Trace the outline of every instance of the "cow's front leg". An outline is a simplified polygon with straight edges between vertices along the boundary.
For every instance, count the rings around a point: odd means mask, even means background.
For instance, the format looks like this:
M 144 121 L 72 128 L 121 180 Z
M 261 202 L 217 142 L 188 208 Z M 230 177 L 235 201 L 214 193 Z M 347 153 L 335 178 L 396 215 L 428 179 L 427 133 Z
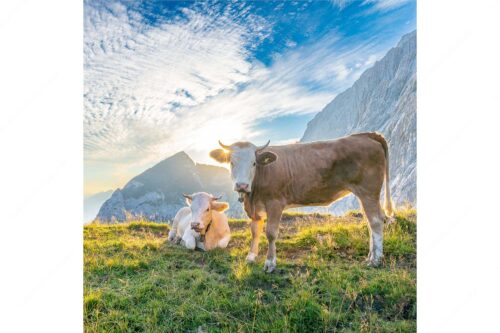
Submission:
M 268 207 L 268 219 L 266 227 L 266 234 L 268 241 L 269 245 L 268 249 L 267 256 L 264 266 L 264 272 L 270 273 L 274 271 L 276 267 L 277 263 L 276 250 L 276 241 L 278 237 L 279 229 L 279 223 L 281 218 L 282 212 L 282 208 L 273 206 L 270 210 Z
M 182 245 L 191 250 L 194 250 L 196 247 L 196 238 L 194 232 L 190 229 L 186 229 L 184 233 L 181 241 Z
M 259 247 L 259 243 L 263 225 L 263 219 L 259 219 L 257 220 L 252 220 L 251 223 L 251 228 L 252 238 L 251 242 L 250 251 L 248 255 L 247 256 L 247 262 L 255 262 L 257 255 L 258 257 Z

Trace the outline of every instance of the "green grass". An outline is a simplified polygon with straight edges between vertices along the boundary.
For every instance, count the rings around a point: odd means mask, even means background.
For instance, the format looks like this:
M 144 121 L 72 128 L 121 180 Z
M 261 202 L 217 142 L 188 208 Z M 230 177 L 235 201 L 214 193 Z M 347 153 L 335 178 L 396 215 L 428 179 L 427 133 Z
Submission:
M 341 218 L 320 214 L 285 213 L 278 243 L 278 269 L 272 274 L 265 274 L 262 270 L 267 244 L 263 235 L 258 263 L 248 266 L 245 260 L 251 238 L 247 220 L 230 220 L 233 236 L 228 249 L 209 252 L 189 251 L 179 246 L 166 243 L 169 225 L 143 222 L 114 225 L 91 224 L 84 227 L 84 323 L 86 332 L 246 332 L 416 332 L 416 214 L 413 209 L 397 212 L 397 222 L 385 228 L 385 259 L 381 268 L 368 268 L 362 263 L 368 251 L 368 232 L 366 223 L 358 212 L 352 212 Z

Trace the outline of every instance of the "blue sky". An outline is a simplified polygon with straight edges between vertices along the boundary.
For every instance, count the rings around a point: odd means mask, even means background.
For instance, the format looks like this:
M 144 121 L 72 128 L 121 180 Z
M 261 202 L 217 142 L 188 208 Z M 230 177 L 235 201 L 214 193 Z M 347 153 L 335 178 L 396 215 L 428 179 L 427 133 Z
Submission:
M 334 0 L 329 1 L 263 1 L 251 2 L 233 1 L 195 2 L 167 1 L 125 2 L 101 1 L 85 1 L 84 34 L 84 116 L 85 190 L 86 194 L 122 187 L 130 178 L 161 160 L 184 149 L 196 162 L 216 164 L 208 158 L 208 151 L 216 147 L 218 138 L 227 143 L 239 140 L 247 140 L 259 144 L 271 139 L 276 145 L 299 140 L 308 121 L 338 94 L 350 86 L 361 74 L 396 44 L 402 35 L 416 29 L 416 6 L 413 0 Z

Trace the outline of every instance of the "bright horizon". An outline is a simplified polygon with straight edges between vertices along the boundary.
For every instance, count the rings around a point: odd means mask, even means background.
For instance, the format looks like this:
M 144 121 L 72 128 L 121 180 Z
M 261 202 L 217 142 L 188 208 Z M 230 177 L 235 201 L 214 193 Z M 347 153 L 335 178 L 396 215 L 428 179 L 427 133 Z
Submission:
M 85 156 L 84 194 L 88 195 L 123 187 L 127 181 L 162 160 L 183 150 L 197 163 L 224 166 L 208 158 L 209 151 L 218 147 L 218 140 L 228 144 L 237 141 L 250 141 L 258 145 L 270 140 L 273 146 L 300 140 L 308 122 L 337 95 L 349 87 L 365 71 L 397 44 L 401 36 L 415 29 L 415 2 L 385 0 L 345 1 L 326 2 L 248 3 L 220 3 L 166 2 L 152 8 L 144 4 L 85 2 L 84 70 L 85 82 L 84 152 Z

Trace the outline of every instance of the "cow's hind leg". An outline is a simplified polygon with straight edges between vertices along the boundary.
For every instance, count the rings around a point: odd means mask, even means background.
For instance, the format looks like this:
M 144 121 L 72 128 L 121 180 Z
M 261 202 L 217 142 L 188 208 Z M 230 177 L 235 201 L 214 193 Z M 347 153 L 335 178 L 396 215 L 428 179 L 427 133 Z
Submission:
M 264 266 L 264 272 L 270 273 L 274 271 L 276 267 L 277 263 L 276 250 L 276 241 L 278 236 L 279 230 L 279 225 L 282 213 L 283 208 L 276 205 L 270 205 L 270 207 L 266 207 L 268 218 L 266 228 L 266 234 L 268 241 L 269 245 L 268 249 L 267 256 Z
M 369 253 L 367 259 L 367 264 L 370 266 L 376 267 L 380 265 L 381 260 L 383 256 L 383 238 L 384 216 L 380 204 L 378 197 L 369 196 L 371 197 L 359 197 L 360 201 L 368 221 L 369 230 L 370 238 L 370 248 Z
M 251 223 L 251 228 L 252 238 L 251 242 L 250 251 L 248 255 L 247 256 L 247 262 L 255 262 L 256 259 L 258 255 L 259 249 L 259 244 L 260 238 L 262 231 L 263 226 L 263 222 L 262 218 L 257 220 L 252 220 Z

